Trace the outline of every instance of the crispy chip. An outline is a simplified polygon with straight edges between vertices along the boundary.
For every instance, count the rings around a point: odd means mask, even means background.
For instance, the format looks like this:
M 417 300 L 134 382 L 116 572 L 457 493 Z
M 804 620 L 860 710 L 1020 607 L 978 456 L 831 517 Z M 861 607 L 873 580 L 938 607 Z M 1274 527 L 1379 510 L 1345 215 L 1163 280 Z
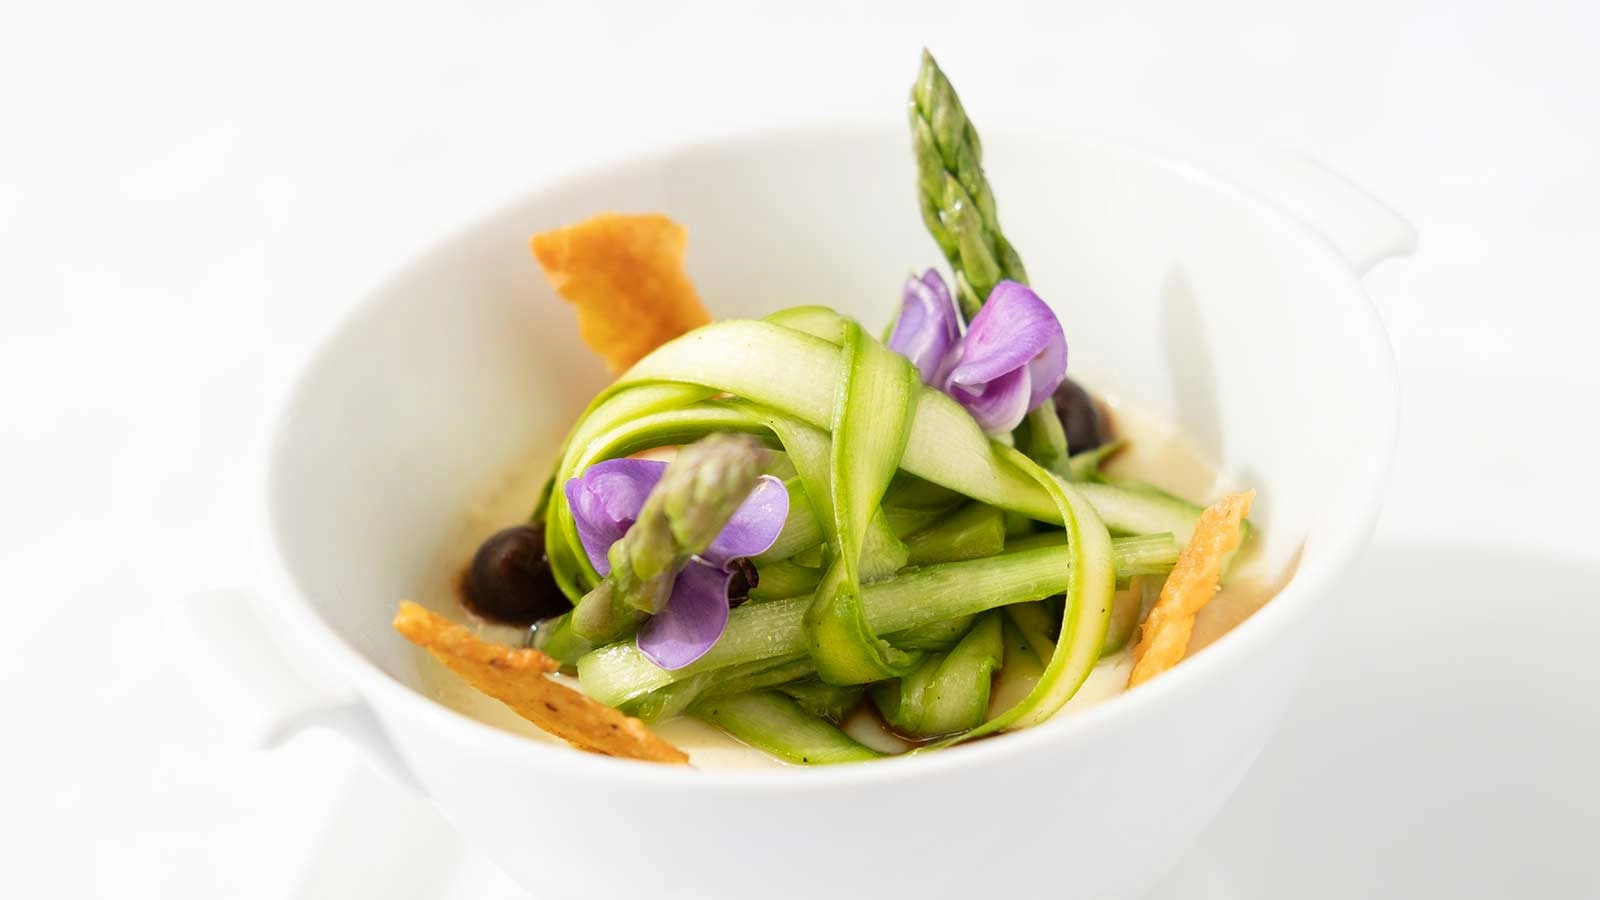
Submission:
M 683 227 L 661 214 L 628 215 L 607 212 L 576 224 L 533 235 L 531 249 L 557 293 L 577 307 L 580 336 L 605 361 L 614 375 L 625 370 L 656 347 L 711 320 L 682 264 L 687 237 Z
M 1169 576 L 1158 600 L 1143 623 L 1140 639 L 1133 651 L 1134 666 L 1127 683 L 1131 688 L 1177 665 L 1186 654 L 1196 615 L 1213 597 L 1219 586 L 1223 561 L 1239 544 L 1241 537 L 1241 521 L 1247 516 L 1254 497 L 1254 491 L 1227 495 L 1200 515 L 1190 539 Z
M 396 630 L 416 645 L 424 648 L 480 691 L 500 701 L 527 720 L 583 750 L 611 756 L 658 762 L 687 764 L 688 756 L 650 731 L 644 723 L 544 676 L 559 669 L 559 662 L 535 649 L 519 649 L 484 641 L 468 629 L 414 603 L 402 601 L 393 624 Z

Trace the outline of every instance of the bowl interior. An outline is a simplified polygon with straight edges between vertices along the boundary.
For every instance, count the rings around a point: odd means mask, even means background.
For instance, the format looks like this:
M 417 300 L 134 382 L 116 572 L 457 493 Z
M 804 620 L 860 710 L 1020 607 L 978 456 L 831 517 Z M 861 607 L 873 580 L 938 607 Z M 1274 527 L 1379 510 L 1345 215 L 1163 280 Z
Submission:
M 859 317 L 874 330 L 892 314 L 906 273 L 940 262 L 937 249 L 920 224 L 906 139 L 893 131 L 818 129 L 691 147 L 558 183 L 453 236 L 379 289 L 323 348 L 288 402 L 271 461 L 269 498 L 274 535 L 288 571 L 313 610 L 349 645 L 401 682 L 416 683 L 411 651 L 387 627 L 396 601 L 414 592 L 452 523 L 487 485 L 519 463 L 551 452 L 607 376 L 578 339 L 571 310 L 554 296 L 527 250 L 529 234 L 605 210 L 666 212 L 690 228 L 689 265 L 705 300 L 718 317 L 755 317 L 787 305 L 822 303 Z M 1071 375 L 1137 403 L 1177 424 L 1226 472 L 1261 491 L 1254 518 L 1264 527 L 1263 564 L 1281 569 L 1298 553 L 1311 565 L 1335 529 L 1352 527 L 1341 494 L 1386 447 L 1393 401 L 1385 343 L 1348 271 L 1319 243 L 1263 206 L 1196 173 L 1145 155 L 1098 144 L 996 135 L 986 159 L 1007 233 L 1026 260 L 1033 286 L 1058 309 L 1069 339 Z

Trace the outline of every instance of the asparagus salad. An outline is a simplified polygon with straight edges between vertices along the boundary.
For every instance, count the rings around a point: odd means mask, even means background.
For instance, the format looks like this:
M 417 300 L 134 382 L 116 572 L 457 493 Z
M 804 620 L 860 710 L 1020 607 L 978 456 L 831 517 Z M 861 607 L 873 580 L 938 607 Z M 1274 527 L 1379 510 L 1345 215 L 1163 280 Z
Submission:
M 618 374 L 570 430 L 530 519 L 484 539 L 459 580 L 471 627 L 404 602 L 395 627 L 440 662 L 447 693 L 481 692 L 480 701 L 587 751 L 683 764 L 713 730 L 788 764 L 842 763 L 931 750 L 1045 722 L 1091 682 L 1098 696 L 1135 686 L 1178 664 L 1190 650 L 1195 624 L 1248 535 L 1251 493 L 1227 494 L 1209 508 L 1169 491 L 1175 478 L 1134 479 L 1183 454 L 1140 454 L 1141 443 L 1166 441 L 1155 428 L 1129 428 L 1067 376 L 1068 346 L 1062 322 L 1030 286 L 1021 258 L 1000 227 L 976 132 L 945 75 L 926 52 L 912 94 L 910 122 L 921 216 L 950 269 L 911 276 L 880 322 L 862 323 L 818 305 L 776 310 L 763 319 L 711 321 L 682 267 L 685 232 L 665 216 L 608 214 L 533 237 L 533 251 L 558 294 L 576 306 L 582 337 Z

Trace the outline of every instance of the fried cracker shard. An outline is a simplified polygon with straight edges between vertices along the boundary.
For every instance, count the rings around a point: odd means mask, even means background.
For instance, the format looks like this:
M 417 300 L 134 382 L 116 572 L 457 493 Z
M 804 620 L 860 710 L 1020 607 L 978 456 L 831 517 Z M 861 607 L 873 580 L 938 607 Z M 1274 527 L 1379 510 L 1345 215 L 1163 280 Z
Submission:
M 1238 547 L 1241 537 L 1240 523 L 1248 515 L 1255 491 L 1227 495 L 1201 514 L 1190 539 L 1169 576 L 1158 600 L 1143 623 L 1140 639 L 1133 651 L 1134 665 L 1127 684 L 1131 688 L 1175 666 L 1186 654 L 1196 616 L 1218 590 L 1224 560 Z
M 500 701 L 537 726 L 583 750 L 610 756 L 666 763 L 687 764 L 688 756 L 650 731 L 644 723 L 545 677 L 559 668 L 558 661 L 537 650 L 514 648 L 482 640 L 468 629 L 412 602 L 401 602 L 393 627 L 411 642 L 422 647 L 480 691 Z
M 577 307 L 580 334 L 589 347 L 603 358 L 614 375 L 625 370 L 656 347 L 711 320 L 682 264 L 687 237 L 683 227 L 664 215 L 605 213 L 572 225 L 533 235 L 531 249 L 557 293 Z

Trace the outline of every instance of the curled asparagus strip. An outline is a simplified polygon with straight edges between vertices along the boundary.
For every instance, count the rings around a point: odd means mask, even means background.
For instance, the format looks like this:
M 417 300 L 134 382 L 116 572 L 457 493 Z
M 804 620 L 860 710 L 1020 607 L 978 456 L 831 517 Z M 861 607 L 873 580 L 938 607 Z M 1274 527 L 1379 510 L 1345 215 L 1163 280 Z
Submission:
M 795 447 L 805 440 L 827 442 L 826 433 L 766 408 L 742 401 L 704 401 L 683 408 L 616 422 L 611 429 L 596 437 L 573 471 L 581 471 L 595 461 L 627 455 L 639 451 L 685 443 L 715 431 L 748 432 L 777 446 Z M 1131 535 L 1173 533 L 1180 542 L 1186 540 L 1203 507 L 1140 484 L 1076 483 L 1076 490 L 1089 500 L 1114 534 Z M 789 518 L 775 546 L 757 558 L 758 566 L 788 558 L 823 541 L 822 530 L 810 503 L 791 503 Z M 920 500 L 918 493 L 943 492 L 960 500 L 963 495 L 933 484 L 914 480 L 914 488 L 891 488 L 884 505 L 897 504 L 888 517 L 893 522 L 910 515 Z M 911 565 L 932 561 L 918 556 L 928 551 L 915 549 L 957 518 L 936 527 L 920 526 L 905 530 L 907 546 L 912 549 Z M 1059 531 L 1006 541 L 1007 550 L 1035 543 L 1058 543 L 1064 540 Z M 803 479 L 796 477 L 786 483 L 792 495 L 799 498 Z M 982 508 L 968 506 L 968 516 L 983 516 Z
M 828 469 L 832 519 L 823 525 L 837 556 L 821 580 L 805 618 L 810 653 L 824 682 L 837 685 L 863 684 L 905 674 L 917 659 L 882 640 L 868 622 L 859 597 L 864 579 L 892 573 L 863 571 L 865 538 L 889 484 L 899 466 L 920 389 L 915 372 L 905 360 L 866 336 L 858 324 L 851 322 L 844 332 Z
M 667 434 L 677 423 L 685 440 L 698 433 L 689 416 L 674 418 L 682 410 L 720 392 L 743 398 L 747 403 L 713 406 L 724 430 L 778 435 L 775 442 L 791 449 L 797 440 L 823 447 L 829 443 L 842 361 L 839 345 L 787 327 L 764 322 L 729 320 L 705 326 L 659 347 L 596 399 L 569 439 L 556 477 L 564 482 L 598 461 L 660 444 L 640 443 L 639 433 L 623 436 L 628 423 L 648 417 Z M 1059 509 L 1035 483 L 1011 467 L 998 464 L 994 446 L 957 402 L 937 391 L 921 386 L 900 466 L 903 470 L 972 498 L 1050 522 L 1059 522 Z M 582 552 L 572 515 L 559 491 L 552 493 L 548 510 L 548 549 L 557 580 L 569 597 L 580 597 L 600 579 Z M 812 479 L 803 471 L 800 478 L 813 502 L 830 494 Z
M 1072 566 L 1065 593 L 1064 614 L 1054 649 L 1040 679 L 1027 696 L 1007 710 L 974 729 L 940 743 L 939 747 L 1007 730 L 1031 727 L 1051 717 L 1075 694 L 1099 658 L 1108 626 L 1117 577 L 1113 545 L 1108 529 L 1094 508 L 1072 487 L 1012 448 L 1001 448 L 1005 456 L 1015 466 L 1033 476 L 1061 508 Z
M 565 481 L 596 462 L 650 448 L 692 441 L 712 430 L 753 433 L 773 446 L 816 448 L 825 458 L 840 363 L 839 346 L 789 327 L 764 322 L 724 321 L 707 326 L 660 347 L 597 399 L 570 439 L 557 477 Z M 1060 524 L 1060 510 L 1037 480 L 1024 477 L 1016 467 L 1000 464 L 996 448 L 952 399 L 932 389 L 922 388 L 900 466 L 902 470 L 951 492 L 1053 524 Z M 1142 488 L 1084 483 L 1074 485 L 1118 534 L 1173 532 L 1185 540 L 1201 508 Z M 549 554 L 559 583 L 570 597 L 579 598 L 600 579 L 581 552 L 575 526 L 560 492 L 553 492 L 548 513 Z M 790 506 L 796 527 L 820 536 L 820 526 L 810 503 L 795 503 Z M 738 396 L 740 400 L 707 400 L 718 391 Z M 814 493 L 827 497 L 820 483 Z
M 575 602 L 598 582 L 599 577 L 581 549 L 573 518 L 559 488 L 575 471 L 565 463 L 577 449 L 584 447 L 605 424 L 594 420 L 591 414 L 600 403 L 597 398 L 562 444 L 559 455 L 563 463 L 558 465 L 540 501 L 544 508 L 531 516 L 535 522 L 543 518 L 547 526 L 547 551 L 552 563 L 552 572 L 564 594 Z M 625 418 L 635 418 L 691 405 L 710 396 L 711 392 L 690 384 L 655 384 L 639 388 L 618 404 L 617 414 Z

